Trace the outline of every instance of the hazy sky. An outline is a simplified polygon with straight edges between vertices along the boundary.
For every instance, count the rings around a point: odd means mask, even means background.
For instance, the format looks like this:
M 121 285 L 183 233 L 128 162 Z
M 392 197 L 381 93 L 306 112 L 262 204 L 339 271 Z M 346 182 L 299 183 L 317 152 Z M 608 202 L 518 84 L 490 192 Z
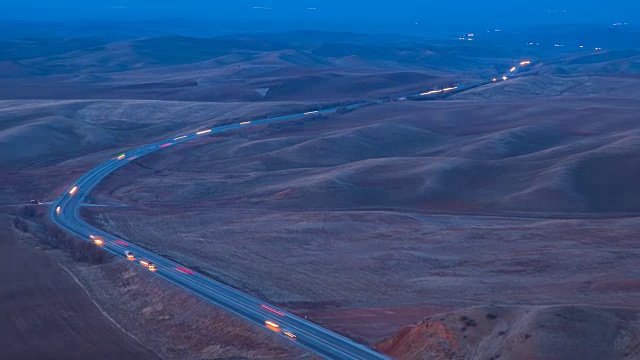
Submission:
M 510 0 L 406 0 L 400 1 L 384 0 L 223 0 L 26 0 L 16 1 L 0 1 L 0 19 L 7 20 L 135 19 L 156 19 L 169 18 L 192 19 L 206 19 L 228 23 L 267 24 L 271 23 L 290 29 L 314 28 L 336 30 L 362 30 L 373 29 L 392 30 L 397 27 L 425 26 L 434 27 L 440 26 L 481 25 L 493 27 L 520 25 L 582 23 L 605 24 L 616 22 L 640 23 L 640 0 Z

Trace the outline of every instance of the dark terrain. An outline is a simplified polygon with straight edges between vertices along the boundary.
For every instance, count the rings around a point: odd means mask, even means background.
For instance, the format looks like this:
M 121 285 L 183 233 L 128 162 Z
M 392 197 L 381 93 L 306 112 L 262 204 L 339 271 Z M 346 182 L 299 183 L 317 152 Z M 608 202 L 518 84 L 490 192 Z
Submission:
M 3 335 L 0 340 L 0 357 L 4 359 L 79 359 L 94 358 L 115 359 L 130 358 L 157 359 L 156 354 L 127 334 L 102 314 L 85 292 L 56 261 L 56 259 L 41 251 L 25 245 L 13 230 L 7 217 L 3 215 L 0 233 L 0 263 L 2 263 L 0 297 L 2 301 L 2 310 L 0 314 L 0 331 Z

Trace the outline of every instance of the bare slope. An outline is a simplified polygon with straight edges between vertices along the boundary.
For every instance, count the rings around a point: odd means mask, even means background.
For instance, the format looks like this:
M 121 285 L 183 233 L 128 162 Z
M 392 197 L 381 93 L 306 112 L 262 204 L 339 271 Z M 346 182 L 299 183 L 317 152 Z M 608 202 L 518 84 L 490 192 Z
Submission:
M 378 348 L 396 359 L 445 359 L 450 360 L 475 358 L 482 359 L 503 359 L 512 360 L 556 359 L 560 360 L 581 359 L 594 359 L 629 360 L 640 358 L 640 327 L 638 321 L 640 315 L 637 309 L 598 308 L 581 306 L 513 307 L 488 306 L 468 309 L 429 317 L 415 325 L 406 327 L 396 335 L 378 344 Z
M 88 267 L 78 266 L 74 268 L 76 274 L 104 309 L 126 329 L 159 354 L 162 358 L 179 360 L 214 359 L 253 359 L 276 358 L 288 359 L 303 356 L 306 352 L 269 330 L 249 323 L 210 304 L 138 267 L 131 266 L 125 259 L 97 267 Z
M 319 100 L 330 101 L 386 96 L 390 94 L 412 92 L 453 83 L 462 79 L 476 79 L 479 70 L 490 67 L 481 59 L 461 56 L 444 48 L 432 49 L 431 45 L 421 41 L 413 41 L 402 46 L 395 42 L 376 43 L 374 39 L 361 43 L 353 43 L 352 36 L 339 36 L 328 34 L 327 42 L 317 40 L 323 34 L 313 34 L 308 40 L 293 33 L 264 38 L 259 35 L 240 35 L 211 38 L 193 38 L 181 36 L 168 36 L 106 43 L 98 42 L 93 46 L 85 40 L 70 41 L 67 52 L 59 52 L 66 47 L 51 41 L 47 43 L 59 51 L 28 51 L 15 42 L 4 43 L 10 54 L 0 60 L 0 99 L 95 99 L 102 98 L 201 101 L 246 101 Z M 499 63 L 507 63 L 508 59 L 495 59 Z M 451 75 L 454 69 L 459 75 Z
M 0 359 L 72 359 L 103 358 L 107 359 L 130 358 L 158 359 L 153 352 L 126 334 L 102 314 L 85 292 L 53 258 L 20 242 L 12 228 L 6 215 L 0 213 L 2 224 L 0 247 L 0 298 L 2 302 L 0 308 L 0 331 L 3 335 L 0 339 Z
M 83 215 L 106 229 L 169 256 L 218 279 L 370 343 L 392 336 L 400 326 L 399 317 L 420 309 L 462 308 L 477 304 L 564 305 L 559 322 L 543 307 L 504 311 L 504 317 L 517 331 L 503 339 L 487 334 L 446 336 L 459 342 L 455 354 L 479 353 L 492 357 L 531 352 L 564 354 L 573 347 L 560 348 L 557 339 L 589 348 L 570 334 L 575 329 L 586 339 L 601 339 L 603 347 L 584 354 L 608 357 L 626 356 L 618 348 L 633 354 L 636 330 L 629 313 L 598 308 L 638 306 L 637 239 L 640 204 L 638 145 L 637 52 L 606 52 L 540 60 L 511 79 L 456 94 L 451 99 L 487 99 L 491 101 L 407 102 L 374 107 L 331 118 L 319 117 L 214 136 L 141 159 L 106 180 L 91 202 L 122 203 L 130 207 L 88 209 Z M 3 200 L 55 196 L 83 171 L 131 146 L 188 130 L 261 117 L 268 111 L 292 113 L 306 107 L 269 101 L 299 99 L 332 102 L 410 92 L 489 78 L 513 65 L 516 59 L 462 44 L 446 49 L 404 39 L 401 45 L 356 36 L 313 34 L 313 38 L 290 33 L 272 41 L 253 35 L 204 39 L 168 37 L 85 46 L 80 43 L 56 45 L 57 50 L 7 58 L 0 65 L 0 98 L 74 99 L 69 101 L 7 101 L 0 103 L 0 161 Z M 263 356 L 257 352 L 225 345 L 232 340 L 264 344 L 269 355 L 288 354 L 265 337 L 248 332 L 248 328 L 218 324 L 210 345 L 189 337 L 189 350 L 180 349 L 181 339 L 168 341 L 162 336 L 180 328 L 181 318 L 171 316 L 188 305 L 187 318 L 200 335 L 222 314 L 202 321 L 207 308 L 190 308 L 194 303 L 116 266 L 82 273 L 94 292 L 122 319 L 133 319 L 133 331 L 157 325 L 162 331 L 146 339 L 170 356 Z M 407 345 L 415 338 L 398 336 L 397 347 L 385 348 L 400 358 L 420 357 L 432 350 L 431 343 L 417 343 L 419 352 Z M 553 323 L 554 339 L 534 330 L 542 323 Z M 469 325 L 460 315 L 442 326 Z M 239 105 L 234 101 L 261 102 L 269 107 Z M 185 102 L 133 101 L 129 99 L 190 100 Z M 128 298 L 125 303 L 108 303 L 111 298 Z M 190 101 L 226 101 L 230 103 L 203 104 Z M 78 101 L 93 98 L 130 100 Z M 624 329 L 614 341 L 613 329 Z
M 273 114 L 300 111 L 306 107 L 302 104 L 288 103 L 255 104 L 241 103 L 207 103 L 152 101 L 103 100 L 99 101 L 75 100 L 61 101 L 28 100 L 0 101 L 0 168 L 11 169 L 55 164 L 88 154 L 110 149 L 115 152 L 135 144 L 143 143 L 182 131 L 189 131 L 195 128 L 204 128 L 239 119 L 263 117 Z
M 481 303 L 634 306 L 639 300 L 635 261 L 639 257 L 632 244 L 638 225 L 636 215 L 640 207 L 636 197 L 637 157 L 637 102 L 627 99 L 564 99 L 533 101 L 400 103 L 368 108 L 343 115 L 247 129 L 211 137 L 144 158 L 123 169 L 100 186 L 95 201 L 119 201 L 131 208 L 87 210 L 85 216 L 101 227 L 167 255 L 248 292 L 299 312 L 313 312 L 324 325 L 342 327 L 344 321 L 330 314 L 335 310 L 432 306 L 458 308 Z M 346 327 L 349 334 L 375 341 L 394 333 L 395 327 L 372 331 L 363 322 L 360 327 Z
M 447 103 L 390 105 L 363 110 L 329 119 L 268 127 L 262 137 L 252 131 L 218 136 L 213 142 L 194 144 L 140 161 L 144 167 L 152 169 L 170 169 L 170 175 L 145 179 L 144 175 L 113 194 L 125 201 L 120 194 L 135 189 L 139 200 L 152 201 L 240 204 L 259 204 L 284 208 L 347 208 L 374 207 L 444 210 L 452 207 L 472 211 L 482 208 L 484 213 L 529 212 L 615 213 L 620 212 L 640 212 L 640 198 L 633 196 L 640 177 L 638 158 L 639 130 L 634 118 L 638 107 L 634 100 L 621 100 L 608 104 L 606 100 L 550 100 L 545 108 L 537 108 L 525 101 L 507 101 L 492 106 L 475 103 Z M 192 177 L 178 190 L 161 195 L 153 187 L 163 188 Z M 208 173 L 207 166 L 215 170 L 205 180 L 201 174 Z M 612 118 L 604 123 L 601 119 L 604 114 Z M 146 197 L 142 194 L 155 193 L 155 197 Z
M 97 266 L 84 266 L 74 263 L 56 251 L 35 250 L 14 238 L 8 219 L 3 226 L 2 273 L 10 277 L 0 281 L 3 286 L 2 323 L 4 327 L 0 358 L 15 359 L 136 358 L 153 359 L 156 352 L 169 359 L 199 359 L 205 357 L 245 358 L 286 357 L 295 352 L 267 331 L 251 326 L 232 316 L 212 309 L 210 305 L 198 300 L 181 290 L 160 281 L 143 281 L 148 272 L 132 272 L 129 263 L 118 262 Z M 0 165 L 0 200 L 2 204 L 25 204 L 30 199 L 53 200 L 79 176 L 90 168 L 135 144 L 146 143 L 150 139 L 169 136 L 173 132 L 189 131 L 243 118 L 248 115 L 264 116 L 271 112 L 289 112 L 304 108 L 304 105 L 274 103 L 267 107 L 256 104 L 206 104 L 146 101 L 4 101 L 0 102 L 0 145 L 4 152 Z M 57 263 L 64 263 L 89 290 L 91 296 L 119 324 L 143 342 L 144 346 L 133 340 L 103 316 L 73 279 Z M 30 234 L 23 234 L 23 240 L 30 239 Z M 11 205 L 4 210 L 16 209 Z M 185 306 L 190 312 L 183 313 Z

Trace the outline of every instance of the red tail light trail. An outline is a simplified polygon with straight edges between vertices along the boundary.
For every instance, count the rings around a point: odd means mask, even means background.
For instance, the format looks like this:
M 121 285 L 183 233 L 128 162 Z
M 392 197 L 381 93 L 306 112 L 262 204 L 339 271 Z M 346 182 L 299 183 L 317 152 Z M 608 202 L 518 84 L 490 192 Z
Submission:
M 285 314 L 270 307 L 266 305 L 262 304 L 260 306 L 266 310 L 267 310 L 280 316 L 285 316 Z

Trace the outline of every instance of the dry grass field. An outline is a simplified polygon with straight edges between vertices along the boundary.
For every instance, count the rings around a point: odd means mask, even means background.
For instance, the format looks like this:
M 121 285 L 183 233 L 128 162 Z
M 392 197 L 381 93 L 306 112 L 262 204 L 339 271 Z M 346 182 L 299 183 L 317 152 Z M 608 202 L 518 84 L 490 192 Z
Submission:
M 318 116 L 210 136 L 138 159 L 105 179 L 87 201 L 107 207 L 86 207 L 82 213 L 89 222 L 251 294 L 274 303 L 400 359 L 602 359 L 640 359 L 637 322 L 640 301 L 639 234 L 640 195 L 639 59 L 636 51 L 603 51 L 540 57 L 509 80 L 480 86 L 435 100 L 391 102 L 342 114 Z M 52 201 L 79 176 L 106 159 L 140 145 L 198 129 L 314 109 L 323 105 L 414 93 L 447 86 L 483 81 L 506 71 L 523 57 L 482 47 L 431 45 L 417 39 L 313 33 L 199 39 L 173 36 L 112 42 L 22 40 L 0 42 L 0 164 L 0 202 L 3 214 L 16 215 L 15 206 L 33 199 Z M 149 352 L 166 359 L 241 359 L 306 357 L 305 353 L 149 275 L 115 259 L 100 265 L 78 264 L 59 251 L 35 251 L 32 229 L 19 236 L 7 217 L 5 268 L 10 278 L 2 314 L 11 337 L 8 357 L 27 349 L 34 335 L 44 339 L 23 358 L 40 357 L 57 338 L 22 325 L 6 311 L 21 308 L 13 293 L 33 283 L 33 304 L 43 304 L 44 327 L 61 328 L 78 354 L 107 351 L 115 357 Z M 117 330 L 84 295 L 70 303 L 68 294 L 85 294 L 139 343 Z M 66 265 L 78 282 L 61 273 L 56 261 Z M 45 314 L 73 314 L 73 322 Z M 110 339 L 110 345 L 98 344 L 95 333 Z M 65 290 L 57 293 L 46 286 L 55 283 Z M 39 264 L 22 272 L 25 263 Z

